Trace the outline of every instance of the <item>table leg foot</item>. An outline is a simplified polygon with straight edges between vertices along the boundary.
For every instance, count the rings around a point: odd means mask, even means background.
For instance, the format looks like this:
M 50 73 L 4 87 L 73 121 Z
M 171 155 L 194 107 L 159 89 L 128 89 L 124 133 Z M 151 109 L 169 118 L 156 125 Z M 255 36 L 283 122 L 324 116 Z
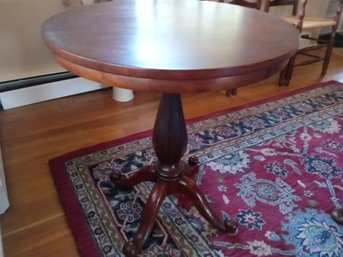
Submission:
M 157 181 L 152 189 L 151 193 L 150 193 L 140 221 L 140 223 L 136 233 L 133 239 L 124 245 L 123 251 L 126 257 L 136 257 L 141 251 L 143 247 L 145 242 L 150 234 L 155 223 L 156 218 L 161 205 L 168 192 L 168 183 Z
M 343 224 L 343 206 L 341 207 L 339 207 L 335 209 L 334 210 L 332 213 L 332 217 L 334 221 L 340 224 Z
M 199 161 L 197 157 L 193 156 L 191 156 L 190 158 L 189 156 L 188 163 L 188 169 L 186 169 L 185 174 L 187 176 L 192 178 L 196 178 L 195 177 L 197 174 L 199 170 L 199 166 L 198 165 Z
M 124 253 L 126 257 L 133 257 L 137 256 L 140 252 L 140 250 L 136 248 L 136 247 L 132 241 L 128 241 L 130 242 L 125 243 L 123 250 L 123 254 Z
M 193 203 L 203 217 L 212 225 L 218 229 L 226 231 L 231 235 L 236 235 L 238 232 L 238 222 L 233 218 L 229 217 L 222 221 L 214 212 L 210 207 L 206 199 L 192 179 L 188 177 L 182 177 L 178 183 L 178 191 L 186 195 Z
M 156 173 L 154 169 L 154 166 L 151 165 L 143 167 L 136 172 L 130 177 L 125 177 L 118 171 L 113 171 L 109 176 L 112 183 L 120 187 L 132 187 L 142 182 L 147 181 L 152 181 L 152 182 L 156 181 L 157 177 Z

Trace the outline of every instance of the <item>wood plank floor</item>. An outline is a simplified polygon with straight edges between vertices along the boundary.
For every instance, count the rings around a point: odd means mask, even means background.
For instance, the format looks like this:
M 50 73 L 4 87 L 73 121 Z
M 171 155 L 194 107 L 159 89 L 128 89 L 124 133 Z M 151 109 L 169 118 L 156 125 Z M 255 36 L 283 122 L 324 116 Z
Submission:
M 1 218 L 5 257 L 78 257 L 79 255 L 59 201 L 48 166 L 48 160 L 54 157 L 70 151 L 152 128 L 158 104 L 159 94 L 136 91 L 134 100 L 127 103 L 117 103 L 111 99 L 111 89 L 84 94 L 13 109 L 0 112 L 0 140 L 2 148 L 10 203 L 10 208 Z M 296 69 L 291 85 L 287 87 L 277 87 L 277 75 L 264 81 L 238 90 L 238 95 L 226 98 L 223 92 L 217 92 L 190 94 L 183 95 L 183 101 L 185 116 L 189 118 L 273 96 L 322 81 L 335 80 L 343 82 L 343 49 L 335 49 L 328 73 L 325 77 L 320 77 L 320 63 Z

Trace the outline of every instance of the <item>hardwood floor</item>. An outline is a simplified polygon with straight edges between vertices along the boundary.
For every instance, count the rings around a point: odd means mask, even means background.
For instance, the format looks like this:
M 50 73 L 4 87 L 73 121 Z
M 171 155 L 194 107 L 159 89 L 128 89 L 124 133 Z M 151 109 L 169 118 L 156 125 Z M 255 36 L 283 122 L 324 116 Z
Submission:
M 54 157 L 70 151 L 152 128 L 158 104 L 159 94 L 144 92 L 135 92 L 135 97 L 133 101 L 126 103 L 118 103 L 112 100 L 110 89 L 84 94 L 13 109 L 0 112 L 0 140 L 2 148 L 10 203 L 10 208 L 1 218 L 5 257 L 78 257 L 79 255 L 58 198 L 48 165 L 48 160 Z M 326 77 L 320 77 L 320 63 L 296 69 L 290 87 L 277 87 L 277 74 L 265 81 L 238 90 L 238 95 L 225 98 L 225 92 L 214 92 L 183 95 L 183 101 L 185 116 L 189 118 L 273 96 L 322 81 L 335 80 L 343 82 L 343 48 L 335 50 Z

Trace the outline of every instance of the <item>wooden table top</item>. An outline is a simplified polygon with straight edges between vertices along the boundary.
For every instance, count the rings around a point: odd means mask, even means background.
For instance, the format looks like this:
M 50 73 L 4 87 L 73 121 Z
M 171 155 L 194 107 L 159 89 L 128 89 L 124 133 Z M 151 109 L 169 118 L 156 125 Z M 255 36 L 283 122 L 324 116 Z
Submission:
M 251 83 L 265 78 L 280 70 L 297 48 L 299 41 L 299 34 L 297 30 L 282 20 L 259 11 L 229 4 L 194 0 L 115 0 L 110 2 L 75 8 L 58 14 L 48 19 L 42 26 L 42 36 L 59 63 L 69 70 L 81 76 L 110 85 L 137 90 L 149 90 L 163 92 L 187 92 L 226 89 L 229 82 L 230 86 L 239 86 Z

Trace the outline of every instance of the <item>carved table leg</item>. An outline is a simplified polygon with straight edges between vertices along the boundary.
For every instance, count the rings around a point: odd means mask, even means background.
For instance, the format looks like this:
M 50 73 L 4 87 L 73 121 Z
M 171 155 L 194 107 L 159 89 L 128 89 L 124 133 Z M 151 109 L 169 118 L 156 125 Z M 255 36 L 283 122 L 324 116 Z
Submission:
M 154 166 L 151 165 L 143 167 L 136 172 L 131 177 L 127 178 L 128 177 L 123 177 L 121 173 L 118 171 L 113 171 L 110 175 L 110 179 L 112 183 L 120 187 L 128 187 L 126 188 L 132 187 L 140 183 L 145 181 L 149 181 L 153 182 L 156 181 L 157 177 L 156 172 L 155 174 Z
M 231 235 L 236 235 L 238 232 L 238 225 L 237 221 L 229 217 L 222 221 L 221 221 L 210 207 L 204 195 L 200 191 L 195 183 L 193 179 L 183 176 L 177 183 L 177 187 L 176 191 L 179 191 L 186 195 L 186 197 L 190 198 L 193 203 L 200 213 L 210 224 L 218 229 L 226 231 Z
M 292 76 L 295 63 L 296 55 L 295 55 L 291 57 L 288 63 L 284 69 L 280 72 L 279 81 L 279 86 L 288 86 L 290 82 Z
M 335 221 L 336 222 L 340 224 L 343 224 L 343 206 L 336 208 L 332 213 L 332 217 Z
M 167 194 L 180 193 L 185 195 L 190 198 L 202 215 L 214 226 L 219 229 L 227 231 L 231 234 L 236 234 L 238 230 L 237 222 L 229 218 L 222 222 L 211 209 L 208 204 L 206 199 L 202 194 L 192 179 L 198 170 L 198 160 L 192 156 L 187 163 L 180 161 L 186 150 L 187 144 L 187 132 L 182 108 L 181 97 L 179 94 L 162 94 L 153 132 L 153 146 L 158 160 L 154 166 L 148 166 L 141 169 L 132 176 L 128 178 L 122 177 L 120 173 L 114 171 L 110 176 L 111 181 L 118 186 L 131 187 L 143 181 L 152 181 L 156 183 L 149 195 L 138 229 L 133 239 L 126 243 L 123 250 L 126 256 L 131 257 L 136 256 L 142 249 L 154 225 L 158 212 L 163 201 Z
M 148 199 L 141 218 L 139 226 L 135 235 L 133 239 L 125 244 L 123 251 L 127 257 L 134 257 L 138 255 L 142 249 L 146 240 L 150 234 L 155 222 L 156 217 L 162 203 L 167 194 L 167 183 L 163 182 L 157 181 L 149 195 Z
M 153 134 L 153 146 L 158 160 L 155 165 L 154 169 L 156 174 L 156 182 L 152 190 L 149 195 L 138 229 L 132 241 L 126 243 L 123 250 L 126 256 L 131 257 L 136 256 L 142 249 L 146 240 L 152 229 L 160 207 L 165 197 L 169 192 L 169 188 L 171 184 L 179 179 L 183 174 L 185 164 L 179 161 L 186 151 L 187 141 L 187 132 L 182 109 L 181 98 L 180 94 L 162 94 L 154 127 Z M 139 174 L 129 181 L 120 179 L 118 184 L 127 186 L 139 181 L 143 180 L 144 175 Z M 152 174 L 151 167 L 140 171 L 147 174 L 154 180 L 155 178 Z M 112 178 L 116 180 L 117 175 L 113 174 Z

